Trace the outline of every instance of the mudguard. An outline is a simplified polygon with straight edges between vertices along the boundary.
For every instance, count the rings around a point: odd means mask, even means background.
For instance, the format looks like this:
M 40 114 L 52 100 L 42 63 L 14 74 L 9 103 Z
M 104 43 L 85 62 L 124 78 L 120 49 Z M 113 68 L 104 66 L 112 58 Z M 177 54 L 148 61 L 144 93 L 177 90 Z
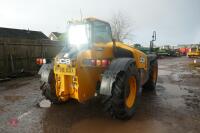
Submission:
M 147 65 L 148 67 L 147 66 L 148 70 L 149 71 L 152 60 L 153 61 L 157 59 L 157 56 L 154 54 L 148 54 L 147 56 L 148 60 L 147 64 L 148 63 Z
M 52 63 L 50 64 L 43 64 L 40 69 L 38 73 L 40 76 L 41 74 L 41 79 L 40 80 L 47 83 L 50 83 L 52 72 L 53 74 L 53 64 Z
M 125 67 L 129 66 L 127 64 L 134 62 L 136 61 L 132 58 L 119 58 L 114 60 L 113 60 L 106 71 L 104 73 L 102 76 L 102 79 L 100 89 L 100 94 L 104 95 L 111 96 L 112 87 L 114 82 L 115 82 L 117 75 L 119 72 L 124 71 L 128 68 Z
M 157 59 L 157 56 L 154 54 L 148 54 L 147 56 L 148 58 L 149 63 L 150 62 Z

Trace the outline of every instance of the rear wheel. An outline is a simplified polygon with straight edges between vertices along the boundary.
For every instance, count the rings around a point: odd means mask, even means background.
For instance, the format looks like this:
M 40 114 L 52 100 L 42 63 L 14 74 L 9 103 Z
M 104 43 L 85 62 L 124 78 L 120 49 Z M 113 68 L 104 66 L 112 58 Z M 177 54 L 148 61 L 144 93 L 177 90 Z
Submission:
M 134 113 L 136 109 L 136 107 L 140 97 L 140 93 L 139 89 L 140 85 L 139 76 L 137 69 L 134 66 L 134 64 L 128 64 L 127 70 L 119 72 L 112 87 L 112 94 L 105 102 L 106 111 L 109 112 L 110 115 L 115 118 L 122 119 L 129 119 Z
M 154 90 L 156 87 L 157 80 L 158 74 L 158 65 L 157 60 L 155 60 L 151 62 L 149 73 L 149 79 L 148 80 L 143 87 L 144 89 L 149 90 Z
M 137 88 L 136 79 L 134 76 L 130 76 L 132 77 L 129 77 L 128 81 L 129 85 L 129 87 L 125 95 L 126 95 L 125 104 L 128 108 L 131 108 L 135 102 L 136 98 L 137 91 L 136 88 Z

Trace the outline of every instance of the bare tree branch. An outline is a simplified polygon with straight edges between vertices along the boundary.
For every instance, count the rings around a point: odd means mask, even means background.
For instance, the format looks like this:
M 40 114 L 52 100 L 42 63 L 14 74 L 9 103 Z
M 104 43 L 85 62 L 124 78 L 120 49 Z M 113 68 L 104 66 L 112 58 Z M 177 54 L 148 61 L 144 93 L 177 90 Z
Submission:
M 131 24 L 131 20 L 126 16 L 120 12 L 117 12 L 119 13 L 113 15 L 110 21 L 111 26 L 113 34 L 113 37 L 118 41 L 124 42 L 125 41 L 132 41 L 133 37 L 132 32 L 133 32 L 133 28 Z

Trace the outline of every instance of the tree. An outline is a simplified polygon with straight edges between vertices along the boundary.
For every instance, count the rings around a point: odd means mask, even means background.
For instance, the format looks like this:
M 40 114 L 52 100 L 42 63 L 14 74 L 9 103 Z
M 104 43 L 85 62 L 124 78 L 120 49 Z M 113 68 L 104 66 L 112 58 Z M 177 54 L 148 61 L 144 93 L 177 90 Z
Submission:
M 132 24 L 132 22 L 129 17 L 120 12 L 117 12 L 119 13 L 113 15 L 111 18 L 110 22 L 112 30 L 112 33 L 115 40 L 116 38 L 116 41 L 127 42 L 132 42 L 133 38 L 133 28 L 131 22 Z

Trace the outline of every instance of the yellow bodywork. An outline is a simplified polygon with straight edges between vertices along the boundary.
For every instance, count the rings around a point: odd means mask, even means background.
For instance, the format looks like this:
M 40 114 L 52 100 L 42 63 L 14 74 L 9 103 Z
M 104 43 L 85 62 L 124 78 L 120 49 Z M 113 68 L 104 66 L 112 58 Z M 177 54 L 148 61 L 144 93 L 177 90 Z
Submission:
M 200 50 L 197 46 L 197 49 L 196 47 L 194 51 L 189 50 L 191 51 L 188 52 L 188 56 L 191 57 L 200 57 Z
M 101 76 L 106 68 L 95 66 L 97 67 L 88 66 L 84 66 L 83 61 L 85 59 L 110 59 L 110 60 L 114 59 L 113 52 L 113 42 L 109 42 L 111 43 L 103 44 L 105 43 L 100 43 L 93 45 L 93 47 L 87 50 L 78 53 L 74 66 L 71 65 L 61 64 L 54 63 L 54 71 L 56 84 L 55 86 L 56 90 L 56 94 L 61 101 L 66 101 L 71 98 L 76 99 L 80 102 L 83 102 L 89 99 L 95 95 L 96 89 L 98 84 L 101 80 Z M 124 44 L 120 42 L 116 42 L 116 47 L 125 49 L 131 51 L 133 55 L 136 62 L 136 67 L 144 70 L 144 72 L 147 72 L 147 56 L 142 52 L 134 48 Z M 144 77 L 142 77 L 142 82 L 144 82 Z M 104 49 L 102 50 L 97 50 L 99 49 Z

